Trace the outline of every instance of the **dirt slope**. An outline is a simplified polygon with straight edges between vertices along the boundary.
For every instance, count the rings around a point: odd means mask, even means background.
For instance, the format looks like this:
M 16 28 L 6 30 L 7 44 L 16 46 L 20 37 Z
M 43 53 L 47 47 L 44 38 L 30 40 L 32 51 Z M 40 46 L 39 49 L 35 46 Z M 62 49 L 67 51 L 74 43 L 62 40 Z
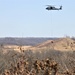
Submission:
M 37 48 L 47 48 L 57 50 L 75 50 L 75 41 L 70 38 L 59 38 L 61 39 L 53 40 L 49 40 L 43 43 L 38 45 Z

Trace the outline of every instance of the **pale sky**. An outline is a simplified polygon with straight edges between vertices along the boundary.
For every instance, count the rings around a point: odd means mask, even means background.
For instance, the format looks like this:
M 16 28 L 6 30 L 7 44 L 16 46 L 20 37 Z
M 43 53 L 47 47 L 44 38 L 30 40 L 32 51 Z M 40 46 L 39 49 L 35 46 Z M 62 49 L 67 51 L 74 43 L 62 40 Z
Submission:
M 61 37 L 66 35 L 71 36 L 75 36 L 75 0 L 0 0 L 0 37 Z M 62 5 L 63 7 L 63 9 L 59 11 L 55 10 L 51 11 L 48 11 L 44 8 L 48 7 L 45 5 L 53 5 L 59 7 Z

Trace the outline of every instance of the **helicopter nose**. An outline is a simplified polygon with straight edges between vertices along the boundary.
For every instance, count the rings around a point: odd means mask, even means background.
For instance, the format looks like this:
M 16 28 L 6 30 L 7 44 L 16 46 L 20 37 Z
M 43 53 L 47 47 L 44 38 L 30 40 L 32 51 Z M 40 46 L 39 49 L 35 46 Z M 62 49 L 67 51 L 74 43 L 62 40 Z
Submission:
M 47 10 L 49 9 L 47 8 L 46 8 Z
M 47 6 L 46 9 L 48 9 Z

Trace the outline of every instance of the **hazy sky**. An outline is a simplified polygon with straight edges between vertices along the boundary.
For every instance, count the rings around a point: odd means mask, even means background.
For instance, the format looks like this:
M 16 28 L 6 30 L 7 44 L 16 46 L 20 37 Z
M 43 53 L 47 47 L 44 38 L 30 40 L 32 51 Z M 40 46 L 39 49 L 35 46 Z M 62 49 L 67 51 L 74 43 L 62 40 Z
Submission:
M 70 36 L 75 36 L 75 0 L 0 0 L 0 37 L 59 37 L 67 35 Z M 49 4 L 52 5 L 54 5 L 58 7 L 61 5 L 63 6 L 63 10 L 58 11 L 54 10 L 52 11 L 48 11 L 45 9 L 47 4 L 48 6 Z

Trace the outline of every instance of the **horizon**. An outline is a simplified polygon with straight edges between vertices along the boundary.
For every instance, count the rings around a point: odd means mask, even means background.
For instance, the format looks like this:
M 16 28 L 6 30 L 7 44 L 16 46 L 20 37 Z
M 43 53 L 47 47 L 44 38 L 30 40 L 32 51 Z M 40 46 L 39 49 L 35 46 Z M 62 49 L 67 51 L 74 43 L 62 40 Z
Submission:
M 0 37 L 1 38 L 74 38 L 74 36 L 70 37 L 71 36 L 67 36 L 55 37 L 46 37 L 48 36 L 43 37 L 37 36 L 39 37 L 33 36 L 35 37 L 20 37 L 22 36 L 19 37 L 15 36 L 17 37 L 13 36 L 14 37 L 10 36 L 12 37 L 7 36 L 9 37 Z

